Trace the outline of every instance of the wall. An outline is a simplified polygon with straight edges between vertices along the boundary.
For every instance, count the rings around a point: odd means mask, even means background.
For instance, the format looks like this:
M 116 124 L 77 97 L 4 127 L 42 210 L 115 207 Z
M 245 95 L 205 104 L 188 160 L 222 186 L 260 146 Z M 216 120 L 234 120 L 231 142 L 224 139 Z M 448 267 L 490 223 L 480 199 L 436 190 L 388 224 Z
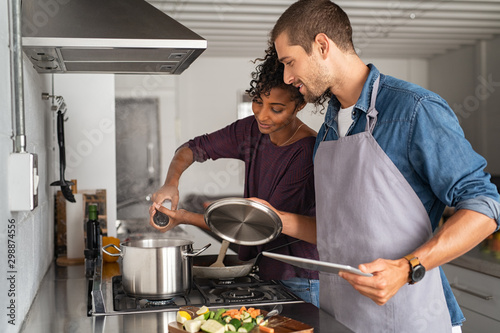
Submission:
M 498 61 L 500 54 L 500 38 L 497 38 L 486 43 L 487 54 L 486 61 L 486 82 L 490 81 L 489 90 L 491 94 L 485 96 L 484 110 L 488 113 L 483 119 L 484 134 L 487 134 L 486 151 L 486 156 L 490 166 L 488 170 L 493 174 L 500 175 L 500 155 L 497 144 L 500 142 L 500 62 Z
M 0 6 L 0 96 L 1 103 L 0 122 L 0 213 L 0 275 L 3 282 L 0 286 L 0 332 L 18 332 L 36 294 L 41 281 L 54 258 L 54 203 L 53 196 L 57 188 L 48 185 L 59 178 L 58 166 L 56 162 L 59 153 L 55 139 L 55 113 L 50 111 L 50 101 L 41 100 L 42 92 L 51 92 L 52 75 L 40 75 L 34 71 L 30 62 L 24 56 L 24 93 L 27 151 L 38 155 L 40 177 L 38 205 L 33 211 L 21 212 L 10 212 L 8 204 L 9 197 L 7 161 L 9 156 L 13 151 L 13 143 L 10 60 L 8 15 L 9 10 L 7 1 L 1 1 Z M 114 133 L 114 86 L 113 75 L 90 76 L 86 75 L 54 75 L 55 94 L 63 96 L 68 106 L 66 129 L 66 142 L 68 149 L 68 165 L 66 179 L 77 178 L 79 189 L 107 188 L 109 198 L 115 198 Z M 114 220 L 116 207 L 112 203 L 107 217 Z M 11 232 L 7 238 L 7 230 L 15 230 L 15 234 Z
M 8 1 L 1 1 L 0 6 L 0 96 L 1 103 L 0 126 L 0 206 L 0 274 L 2 282 L 0 286 L 0 332 L 14 332 L 18 331 L 36 293 L 40 282 L 52 260 L 54 244 L 53 229 L 53 202 L 48 184 L 51 152 L 50 132 L 51 120 L 46 101 L 41 100 L 41 94 L 47 86 L 45 79 L 34 72 L 25 58 L 24 65 L 25 107 L 27 151 L 38 155 L 40 183 L 38 207 L 32 211 L 24 212 L 10 212 L 8 204 L 9 196 L 9 190 L 7 185 L 8 173 L 7 163 L 9 156 L 13 151 L 12 131 L 10 55 L 9 42 L 8 11 Z M 15 233 L 10 232 L 7 238 L 7 231 L 15 230 Z
M 114 75 L 110 74 L 55 74 L 54 79 L 54 95 L 63 96 L 68 108 L 66 115 L 67 120 L 64 125 L 65 133 L 66 157 L 66 179 L 76 179 L 78 191 L 93 191 L 97 189 L 106 189 L 107 201 L 107 224 L 113 227 L 108 228 L 108 235 L 116 236 L 115 222 L 116 218 L 116 185 L 115 144 L 115 120 L 114 116 L 115 106 L 115 97 Z M 59 179 L 59 169 L 54 169 L 51 179 Z M 54 157 L 57 161 L 59 151 L 56 149 Z
M 176 130 L 176 126 L 178 119 L 176 88 L 179 76 L 157 75 L 115 75 L 115 93 L 116 97 L 125 98 L 157 98 L 159 105 L 159 110 L 160 122 L 159 127 L 161 139 L 161 162 L 162 166 L 161 173 L 161 182 L 163 182 L 167 171 L 168 166 L 178 144 L 178 133 Z
M 500 107 L 500 65 L 497 58 L 500 53 L 500 37 L 492 40 L 481 42 L 474 46 L 467 47 L 435 58 L 429 61 L 429 75 L 430 89 L 436 92 L 446 99 L 455 112 L 468 139 L 476 151 L 485 157 L 488 162 L 487 171 L 496 175 L 500 175 L 500 155 L 494 143 L 500 139 L 500 115 L 498 111 Z

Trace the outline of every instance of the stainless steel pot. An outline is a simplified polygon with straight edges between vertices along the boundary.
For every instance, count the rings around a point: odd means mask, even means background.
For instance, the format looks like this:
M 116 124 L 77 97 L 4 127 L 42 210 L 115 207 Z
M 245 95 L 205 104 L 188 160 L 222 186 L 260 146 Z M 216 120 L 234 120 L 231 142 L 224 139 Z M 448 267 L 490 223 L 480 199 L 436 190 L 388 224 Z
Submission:
M 127 241 L 120 244 L 120 249 L 113 244 L 110 244 L 102 248 L 103 252 L 111 256 L 122 256 L 122 284 L 125 292 L 131 296 L 145 298 L 152 300 L 165 299 L 189 293 L 192 283 L 192 258 L 206 250 L 212 244 L 209 244 L 194 253 L 192 247 L 193 242 L 189 240 L 166 238 L 148 238 Z M 110 253 L 105 250 L 109 247 L 113 247 L 119 251 L 119 253 Z

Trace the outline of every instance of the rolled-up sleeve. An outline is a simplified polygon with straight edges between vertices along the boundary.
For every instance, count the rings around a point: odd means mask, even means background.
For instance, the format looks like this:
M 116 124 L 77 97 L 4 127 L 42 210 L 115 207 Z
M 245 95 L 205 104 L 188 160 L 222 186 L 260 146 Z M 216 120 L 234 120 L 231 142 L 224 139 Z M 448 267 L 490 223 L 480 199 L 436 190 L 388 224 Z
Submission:
M 479 196 L 472 199 L 468 199 L 457 203 L 456 208 L 457 210 L 462 209 L 466 209 L 478 212 L 487 216 L 495 220 L 497 224 L 497 231 L 500 227 L 500 203 L 496 200 L 492 198 L 485 196 Z

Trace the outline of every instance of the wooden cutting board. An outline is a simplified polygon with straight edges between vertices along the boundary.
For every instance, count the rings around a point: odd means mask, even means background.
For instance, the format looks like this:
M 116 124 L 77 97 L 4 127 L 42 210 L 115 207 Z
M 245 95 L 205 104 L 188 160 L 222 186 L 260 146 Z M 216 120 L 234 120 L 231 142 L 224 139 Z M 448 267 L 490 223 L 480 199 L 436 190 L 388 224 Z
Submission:
M 290 318 L 279 315 L 271 317 L 268 321 L 267 327 L 273 328 L 275 333 L 310 333 L 314 332 L 314 328 L 306 324 Z M 170 333 L 186 333 L 187 331 L 183 329 L 182 324 L 175 322 L 171 322 L 168 326 Z M 261 331 L 257 325 L 250 333 L 267 333 L 262 330 Z M 268 311 L 261 310 L 262 315 L 267 315 Z

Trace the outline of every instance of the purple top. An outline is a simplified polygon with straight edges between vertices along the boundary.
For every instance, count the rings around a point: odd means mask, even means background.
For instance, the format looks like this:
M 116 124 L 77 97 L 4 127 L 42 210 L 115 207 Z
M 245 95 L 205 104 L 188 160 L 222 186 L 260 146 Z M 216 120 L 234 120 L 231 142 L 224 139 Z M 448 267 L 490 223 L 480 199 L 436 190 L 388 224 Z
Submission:
M 280 147 L 273 144 L 270 140 L 269 135 L 265 135 L 260 132 L 254 115 L 237 121 L 218 131 L 191 139 L 187 144 L 193 152 L 195 161 L 203 162 L 209 159 L 216 160 L 220 158 L 236 158 L 245 162 L 245 180 L 244 197 L 256 197 L 267 201 L 273 206 L 279 210 L 310 216 L 315 216 L 315 203 L 313 169 L 313 151 L 315 140 L 313 136 L 304 138 L 287 146 Z M 256 257 L 261 251 L 268 251 L 319 260 L 316 245 L 282 234 L 274 240 L 260 246 L 240 246 L 239 253 L 240 260 L 249 260 Z M 303 269 L 262 256 L 258 256 L 259 276 L 264 280 L 284 280 L 296 277 L 312 279 L 318 279 L 318 272 Z

